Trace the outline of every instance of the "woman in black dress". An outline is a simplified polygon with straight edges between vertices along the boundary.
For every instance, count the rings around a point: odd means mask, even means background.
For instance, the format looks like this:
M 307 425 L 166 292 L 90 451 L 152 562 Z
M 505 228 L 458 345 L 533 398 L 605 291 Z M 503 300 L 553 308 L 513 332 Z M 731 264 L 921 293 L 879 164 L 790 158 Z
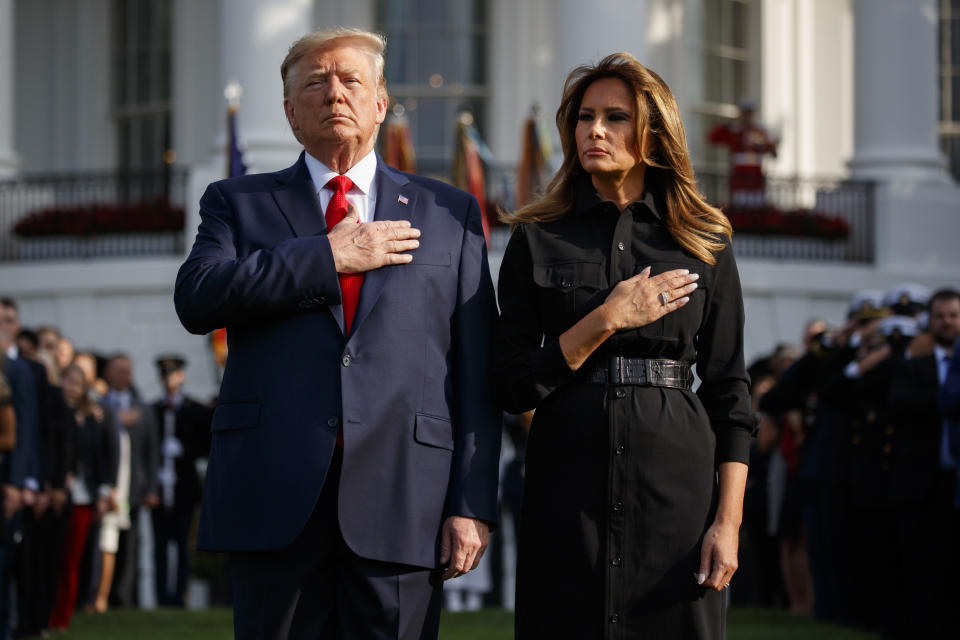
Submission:
M 721 638 L 725 636 L 724 590 L 736 569 L 738 537 L 751 434 L 754 426 L 743 359 L 743 304 L 737 270 L 729 243 L 732 227 L 720 211 L 707 204 L 696 189 L 677 105 L 666 84 L 629 54 L 617 52 L 591 67 L 577 67 L 567 80 L 557 118 L 565 159 L 543 199 L 504 218 L 515 226 L 499 274 L 500 321 L 496 346 L 498 392 L 507 412 L 536 411 L 528 443 L 518 571 L 516 630 L 518 638 Z M 692 392 L 694 363 L 702 384 Z

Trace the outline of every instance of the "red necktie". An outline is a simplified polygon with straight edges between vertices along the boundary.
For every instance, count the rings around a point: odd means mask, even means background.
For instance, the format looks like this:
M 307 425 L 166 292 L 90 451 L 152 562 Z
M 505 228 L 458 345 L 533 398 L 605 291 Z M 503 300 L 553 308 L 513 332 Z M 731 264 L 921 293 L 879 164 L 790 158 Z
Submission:
M 348 211 L 348 205 L 346 194 L 353 186 L 352 180 L 344 175 L 338 175 L 331 179 L 325 186 L 333 191 L 333 195 L 326 209 L 325 216 L 328 231 L 345 218 Z M 363 279 L 363 273 L 338 273 L 342 296 L 342 302 L 346 332 L 349 335 L 356 310 Z

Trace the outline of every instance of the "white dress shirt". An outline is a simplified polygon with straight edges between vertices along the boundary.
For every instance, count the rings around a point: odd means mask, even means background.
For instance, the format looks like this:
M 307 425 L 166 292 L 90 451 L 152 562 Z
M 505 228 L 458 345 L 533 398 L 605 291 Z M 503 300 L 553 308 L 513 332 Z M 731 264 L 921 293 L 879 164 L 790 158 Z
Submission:
M 344 174 L 353 181 L 353 186 L 347 193 L 347 200 L 357 208 L 360 222 L 368 222 L 373 221 L 377 196 L 375 178 L 377 166 L 377 160 L 375 152 L 371 150 L 368 154 Z M 326 211 L 333 194 L 333 190 L 325 187 L 326 183 L 339 174 L 306 152 L 305 159 L 308 170 L 317 192 L 322 212 Z

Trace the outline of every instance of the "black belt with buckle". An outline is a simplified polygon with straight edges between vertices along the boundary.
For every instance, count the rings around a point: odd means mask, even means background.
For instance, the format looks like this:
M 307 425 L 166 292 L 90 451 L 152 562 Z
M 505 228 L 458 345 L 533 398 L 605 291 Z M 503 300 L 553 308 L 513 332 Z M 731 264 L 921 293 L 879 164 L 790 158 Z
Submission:
M 627 384 L 643 386 L 654 386 L 691 390 L 693 382 L 693 373 L 689 364 L 685 362 L 667 359 L 649 359 L 612 356 L 607 361 L 586 374 L 586 381 L 594 383 L 617 384 Z

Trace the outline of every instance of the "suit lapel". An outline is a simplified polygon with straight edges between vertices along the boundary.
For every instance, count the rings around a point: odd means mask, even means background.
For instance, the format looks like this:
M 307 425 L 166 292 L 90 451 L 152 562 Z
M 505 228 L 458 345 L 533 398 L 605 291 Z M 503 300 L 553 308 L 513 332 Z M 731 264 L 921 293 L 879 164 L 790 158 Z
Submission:
M 409 181 L 403 174 L 392 169 L 383 164 L 382 159 L 378 156 L 378 165 L 376 178 L 377 192 L 374 220 L 409 220 L 416 207 L 417 192 L 410 188 Z M 389 265 L 366 273 L 360 295 L 351 335 L 355 334 L 378 300 L 385 285 L 396 268 Z
M 928 364 L 925 368 L 929 378 L 928 382 L 934 389 L 939 388 L 940 385 L 939 380 L 939 364 L 937 360 L 936 350 L 934 353 L 927 356 L 928 360 Z
M 316 190 L 305 162 L 303 151 L 297 162 L 289 168 L 276 174 L 278 185 L 272 192 L 273 197 L 296 237 L 303 237 L 325 233 L 327 229 L 324 215 L 322 214 Z M 331 305 L 329 309 L 341 331 L 345 334 L 345 323 L 342 305 Z
M 319 201 L 302 153 L 296 164 L 276 174 L 278 185 L 272 192 L 274 199 L 296 236 L 303 237 L 325 232 L 326 224 L 320 208 Z

